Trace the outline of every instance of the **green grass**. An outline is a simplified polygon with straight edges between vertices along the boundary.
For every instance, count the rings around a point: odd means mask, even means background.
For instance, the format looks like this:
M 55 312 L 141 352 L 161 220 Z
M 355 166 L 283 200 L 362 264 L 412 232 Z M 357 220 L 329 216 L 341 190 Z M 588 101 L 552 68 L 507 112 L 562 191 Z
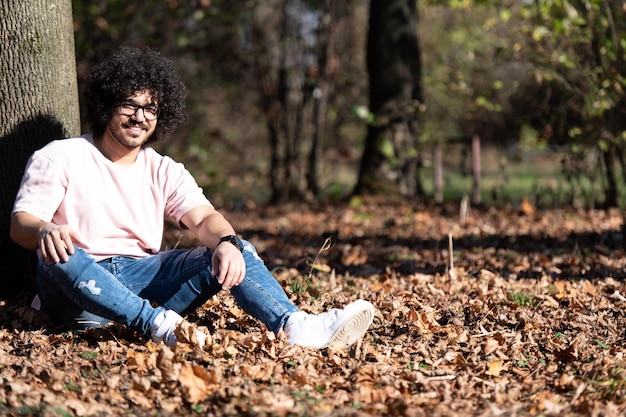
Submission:
M 535 307 L 536 303 L 534 295 L 530 294 L 526 294 L 526 293 L 520 290 L 521 291 L 511 291 L 507 292 L 507 298 L 512 302 L 522 307 Z
M 485 145 L 481 151 L 481 178 L 480 191 L 482 205 L 500 207 L 510 206 L 515 208 L 527 197 L 537 208 L 574 207 L 583 209 L 596 207 L 604 200 L 602 184 L 599 180 L 594 185 L 590 178 L 581 176 L 574 183 L 563 174 L 559 154 L 536 148 L 516 150 L 508 154 L 505 150 Z M 267 169 L 259 169 L 255 171 L 243 173 L 234 182 L 220 177 L 216 177 L 213 172 L 204 172 L 209 184 L 204 184 L 206 193 L 217 201 L 218 206 L 228 202 L 244 201 L 242 196 L 257 201 L 267 201 L 270 192 L 267 179 L 259 174 Z M 472 189 L 471 164 L 467 159 L 464 164 L 465 175 L 462 169 L 463 145 L 453 144 L 444 148 L 443 197 L 445 202 L 458 202 L 465 196 L 471 197 Z M 339 199 L 348 196 L 356 182 L 360 161 L 356 159 L 339 163 L 334 160 L 321 160 L 318 172 L 318 179 L 321 189 L 321 196 L 334 199 Z M 423 159 L 418 175 L 428 201 L 434 201 L 432 160 L 429 147 L 421 150 Z M 624 176 L 616 163 L 616 176 L 618 190 L 626 190 Z M 626 193 L 622 193 L 619 203 L 620 207 L 626 207 Z
M 569 181 L 562 172 L 558 155 L 545 152 L 529 152 L 530 156 L 524 156 L 516 159 L 503 159 L 503 151 L 495 149 L 482 150 L 480 192 L 482 204 L 499 207 L 506 205 L 517 206 L 527 197 L 537 208 L 573 206 L 584 208 L 592 208 L 604 199 L 601 184 L 593 184 L 589 177 L 578 177 L 576 184 Z M 458 202 L 465 196 L 471 197 L 473 180 L 471 176 L 470 166 L 466 164 L 467 176 L 461 170 L 460 147 L 452 146 L 444 151 L 445 156 L 443 179 L 443 197 L 446 202 Z M 433 175 L 430 161 L 420 171 L 421 181 L 428 198 L 434 199 Z M 620 205 L 626 207 L 626 196 L 623 196 Z M 618 178 L 621 183 L 621 173 L 617 173 Z M 624 184 L 619 184 L 620 189 L 624 189 Z

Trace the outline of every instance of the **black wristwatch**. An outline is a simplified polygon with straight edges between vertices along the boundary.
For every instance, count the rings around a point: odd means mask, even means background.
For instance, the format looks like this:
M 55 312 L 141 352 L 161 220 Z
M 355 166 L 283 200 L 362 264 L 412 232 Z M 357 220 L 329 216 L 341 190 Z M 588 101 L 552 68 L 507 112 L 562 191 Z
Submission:
M 220 244 L 224 242 L 228 242 L 235 246 L 240 252 L 243 252 L 243 243 L 240 238 L 239 238 L 235 235 L 228 235 L 221 238 L 220 239 L 217 244 L 216 247 L 220 245 Z

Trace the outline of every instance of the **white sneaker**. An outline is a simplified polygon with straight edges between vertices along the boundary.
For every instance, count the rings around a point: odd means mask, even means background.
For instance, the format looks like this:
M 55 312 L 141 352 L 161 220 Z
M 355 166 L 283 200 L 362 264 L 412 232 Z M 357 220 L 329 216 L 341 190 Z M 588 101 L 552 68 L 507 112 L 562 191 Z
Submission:
M 344 309 L 333 309 L 327 312 L 316 315 L 308 314 L 301 311 L 292 314 L 285 325 L 284 330 L 289 336 L 289 343 L 305 347 L 322 348 L 334 344 L 342 344 L 351 345 L 363 336 L 373 321 L 375 309 L 372 304 L 364 300 L 358 300 L 348 304 Z
M 183 318 L 179 314 L 172 310 L 167 310 L 158 314 L 153 323 L 151 329 L 151 336 L 153 340 L 158 343 L 162 342 L 171 347 L 175 345 L 177 341 L 175 334 L 176 325 L 182 322 Z

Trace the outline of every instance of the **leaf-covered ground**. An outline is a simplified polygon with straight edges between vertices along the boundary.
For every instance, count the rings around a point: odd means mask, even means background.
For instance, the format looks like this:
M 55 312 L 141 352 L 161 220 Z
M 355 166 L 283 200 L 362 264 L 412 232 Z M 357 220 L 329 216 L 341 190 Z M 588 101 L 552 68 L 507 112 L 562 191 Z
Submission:
M 251 207 L 228 215 L 243 236 L 255 243 L 278 280 L 305 311 L 318 312 L 361 298 L 369 299 L 378 309 L 373 325 L 363 340 L 349 348 L 306 349 L 287 345 L 283 334 L 274 336 L 236 306 L 229 294 L 221 294 L 188 319 L 196 326 L 207 326 L 212 338 L 204 349 L 182 342 L 174 351 L 146 340 L 118 325 L 83 334 L 51 332 L 45 325 L 44 318 L 19 301 L 3 302 L 0 309 L 0 414 L 53 416 L 258 415 L 354 416 L 383 415 L 430 416 L 584 416 L 616 416 L 626 414 L 626 260 L 622 237 L 622 215 L 618 212 L 534 211 L 475 210 L 461 219 L 457 209 L 428 209 L 403 203 L 366 202 L 319 206 L 290 205 L 263 209 Z M 170 247 L 194 244 L 190 237 L 170 229 L 166 241 Z

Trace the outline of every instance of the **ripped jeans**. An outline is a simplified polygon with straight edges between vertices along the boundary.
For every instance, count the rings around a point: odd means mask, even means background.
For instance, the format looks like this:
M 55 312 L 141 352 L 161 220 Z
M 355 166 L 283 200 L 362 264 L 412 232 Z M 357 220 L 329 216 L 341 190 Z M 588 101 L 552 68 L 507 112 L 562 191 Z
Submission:
M 42 310 L 46 312 L 55 324 L 62 328 L 82 329 L 101 326 L 110 321 L 121 323 L 148 335 L 155 317 L 164 310 L 173 310 L 182 315 L 192 312 L 221 290 L 221 286 L 211 272 L 211 258 L 214 252 L 204 246 L 188 250 L 169 250 L 144 258 L 115 257 L 97 262 L 82 249 L 76 248 L 68 262 L 49 265 L 39 260 L 35 282 L 35 288 L 41 301 Z M 242 283 L 230 290 L 238 305 L 249 314 L 264 323 L 269 330 L 278 333 L 290 315 L 299 310 L 287 297 L 283 289 L 266 267 L 252 244 L 244 240 L 243 254 L 246 265 L 246 275 Z

